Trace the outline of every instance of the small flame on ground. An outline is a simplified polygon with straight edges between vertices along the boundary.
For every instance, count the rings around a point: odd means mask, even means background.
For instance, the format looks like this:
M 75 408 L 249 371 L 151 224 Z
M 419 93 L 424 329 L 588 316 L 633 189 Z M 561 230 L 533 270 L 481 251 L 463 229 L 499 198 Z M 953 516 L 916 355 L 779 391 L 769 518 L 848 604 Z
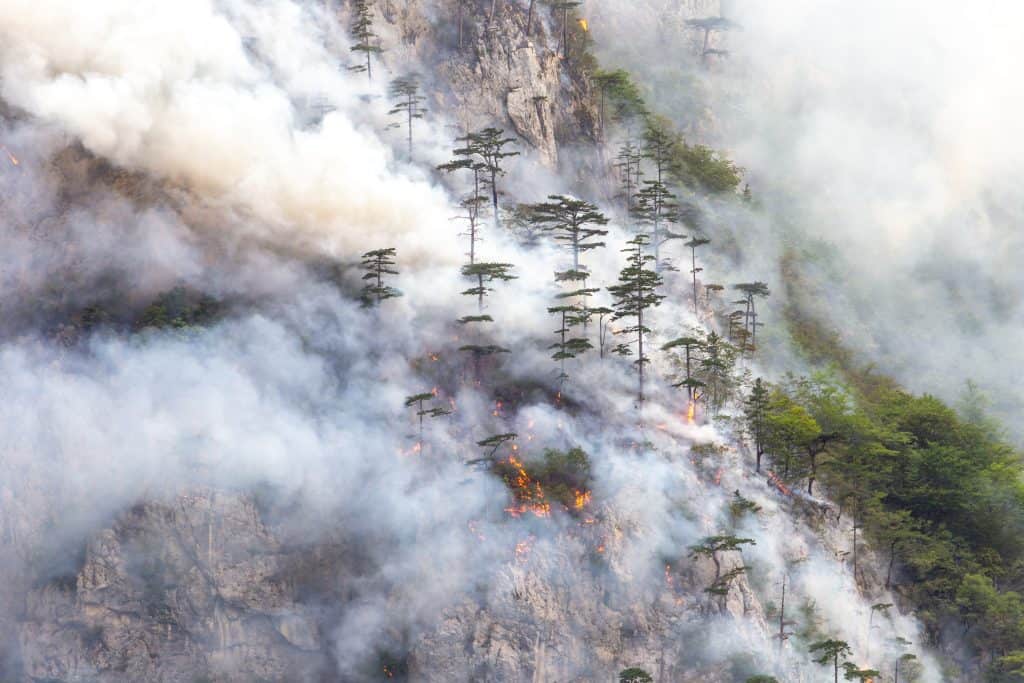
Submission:
M 9 159 L 12 165 L 16 166 L 20 165 L 20 163 L 16 156 L 4 145 L 0 145 L 0 149 L 2 149 Z
M 531 535 L 530 536 L 516 544 L 515 551 L 515 556 L 518 561 L 524 561 L 528 558 L 531 551 L 535 536 Z
M 768 471 L 768 478 L 769 482 L 785 495 L 791 497 L 793 494 L 791 489 L 785 485 L 780 477 L 772 471 Z
M 579 24 L 583 31 L 585 32 L 589 32 L 589 24 L 586 18 L 580 18 L 579 20 Z
M 690 401 L 687 409 L 686 420 L 688 424 L 695 424 L 695 418 L 696 404 L 694 401 Z
M 583 492 L 578 490 L 574 492 L 574 502 L 573 507 L 578 510 L 582 510 L 590 501 L 592 496 L 591 492 L 587 491 Z
M 507 462 L 515 471 L 515 478 L 512 482 L 519 504 L 505 509 L 510 515 L 517 518 L 528 512 L 540 518 L 550 517 L 551 511 L 551 504 L 546 501 L 543 489 L 539 482 L 534 481 L 525 470 L 523 463 L 513 455 L 509 457 Z

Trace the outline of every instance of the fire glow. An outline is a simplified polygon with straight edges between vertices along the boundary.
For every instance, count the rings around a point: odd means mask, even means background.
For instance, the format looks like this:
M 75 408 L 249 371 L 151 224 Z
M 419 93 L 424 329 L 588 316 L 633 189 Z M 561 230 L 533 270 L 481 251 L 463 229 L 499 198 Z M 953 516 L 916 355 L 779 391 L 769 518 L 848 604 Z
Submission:
M 20 163 L 16 156 L 4 145 L 0 145 L 0 149 L 2 149 L 9 159 L 13 166 L 19 166 Z
M 514 479 L 510 482 L 518 504 L 505 509 L 507 513 L 517 518 L 527 513 L 531 513 L 538 518 L 546 518 L 551 516 L 551 504 L 546 500 L 543 488 L 539 482 L 533 480 L 526 471 L 522 463 L 514 456 L 509 456 L 507 463 L 514 471 Z

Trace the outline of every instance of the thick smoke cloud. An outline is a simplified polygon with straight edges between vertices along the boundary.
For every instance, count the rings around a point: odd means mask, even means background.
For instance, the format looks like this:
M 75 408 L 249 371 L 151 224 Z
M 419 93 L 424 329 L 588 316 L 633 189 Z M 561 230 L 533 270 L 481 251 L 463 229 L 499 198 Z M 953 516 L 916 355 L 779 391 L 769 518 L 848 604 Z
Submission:
M 301 541 L 316 542 L 340 529 L 365 543 L 377 571 L 339 622 L 334 638 L 340 668 L 361 666 L 388 629 L 429 625 L 438 614 L 504 569 L 524 530 L 504 519 L 508 493 L 496 479 L 463 464 L 480 453 L 473 442 L 499 431 L 516 431 L 543 447 L 582 446 L 594 460 L 594 494 L 619 541 L 608 550 L 611 570 L 634 583 L 607 599 L 624 603 L 664 587 L 663 559 L 685 557 L 687 546 L 728 525 L 729 492 L 739 490 L 763 506 L 765 514 L 742 531 L 759 542 L 750 553 L 751 583 L 766 602 L 787 567 L 801 597 L 819 604 L 832 629 L 860 646 L 870 637 L 852 617 L 868 609 L 834 554 L 843 542 L 839 536 L 822 545 L 804 519 L 789 517 L 733 450 L 717 465 L 722 488 L 711 486 L 689 443 L 728 441 L 715 427 L 684 424 L 679 394 L 656 383 L 644 432 L 637 429 L 628 364 L 591 359 L 571 364 L 567 395 L 588 409 L 573 414 L 530 400 L 507 418 L 456 369 L 459 328 L 450 321 L 475 310 L 456 274 L 461 257 L 452 201 L 427 171 L 399 163 L 381 132 L 386 124 L 383 89 L 339 68 L 349 48 L 334 15 L 294 2 L 110 2 L 92 6 L 57 0 L 31 3 L 14 0 L 0 7 L 0 95 L 14 111 L 0 135 L 24 160 L 4 170 L 3 273 L 14 285 L 1 303 L 17 308 L 72 272 L 89 288 L 146 299 L 179 282 L 235 304 L 227 318 L 206 331 L 121 334 L 105 328 L 68 349 L 53 341 L 46 324 L 11 336 L 0 355 L 4 393 L 19 400 L 2 402 L 4 503 L 19 511 L 19 547 L 40 543 L 54 559 L 53 574 L 66 571 L 71 548 L 141 497 L 163 498 L 197 485 L 245 490 L 268 485 L 284 506 L 301 500 L 289 523 Z M 544 311 L 557 292 L 550 275 L 567 257 L 547 246 L 526 253 L 508 236 L 488 234 L 486 258 L 516 263 L 518 279 L 495 294 L 487 310 L 495 316 L 497 340 L 515 351 L 502 378 L 555 389 L 548 346 L 554 324 Z M 352 273 L 323 275 L 323 263 L 345 269 L 367 248 L 397 246 L 404 274 L 395 282 L 407 295 L 377 313 L 361 310 L 351 297 Z M 415 423 L 401 408 L 403 398 L 434 385 L 458 407 L 455 415 L 430 425 L 426 453 L 409 454 Z M 76 147 L 140 176 L 129 195 L 111 189 L 111 177 L 77 176 L 53 158 Z M 716 657 L 755 652 L 768 659 L 775 647 L 765 633 L 724 618 L 714 622 Z M 607 249 L 586 254 L 597 283 L 614 281 L 627 233 L 614 225 Z M 675 297 L 651 323 L 663 341 L 695 322 L 685 297 Z M 539 554 L 562 529 L 556 520 L 537 527 Z M 737 154 L 758 178 L 757 148 L 745 141 Z M 914 621 L 898 616 L 891 630 L 921 642 Z M 336 107 L 317 125 L 306 120 L 313 100 Z M 448 137 L 440 115 L 426 135 L 432 142 Z M 791 670 L 817 671 L 794 651 Z M 656 456 L 639 458 L 635 446 L 648 439 Z M 14 575 L 25 570 L 15 556 L 0 568 Z M 718 276 L 744 280 L 721 259 Z M 429 353 L 445 352 L 437 370 L 430 370 Z M 421 167 L 438 161 L 431 141 Z M 539 200 L 532 186 L 514 199 Z
M 677 119 L 692 140 L 725 149 L 742 167 L 774 228 L 739 232 L 747 263 L 778 283 L 773 267 L 780 250 L 818 240 L 827 245 L 805 269 L 818 313 L 832 322 L 863 363 L 875 363 L 913 389 L 955 400 L 969 378 L 993 396 L 999 413 L 1019 439 L 1015 417 L 1023 402 L 1010 368 L 1022 364 L 1018 340 L 1024 327 L 1024 313 L 1018 303 L 1022 281 L 1017 266 L 1024 251 L 1019 229 L 1024 199 L 1013 180 L 1020 171 L 1024 89 L 1013 71 L 1022 59 L 1016 33 L 1024 12 L 1016 3 L 938 1 L 845 3 L 718 0 L 668 7 L 656 2 L 639 3 L 638 31 L 659 40 L 613 40 L 594 22 L 601 52 L 612 62 L 634 70 L 653 88 L 653 103 Z M 727 51 L 728 57 L 711 56 L 703 68 L 689 69 L 683 60 L 658 60 L 658 53 L 700 54 L 702 32 L 685 24 L 686 18 L 727 17 L 731 27 L 711 33 L 710 47 Z M 620 33 L 629 25 L 629 11 L 615 3 L 599 2 L 594 10 Z M 654 29 L 667 23 L 680 29 L 674 33 Z

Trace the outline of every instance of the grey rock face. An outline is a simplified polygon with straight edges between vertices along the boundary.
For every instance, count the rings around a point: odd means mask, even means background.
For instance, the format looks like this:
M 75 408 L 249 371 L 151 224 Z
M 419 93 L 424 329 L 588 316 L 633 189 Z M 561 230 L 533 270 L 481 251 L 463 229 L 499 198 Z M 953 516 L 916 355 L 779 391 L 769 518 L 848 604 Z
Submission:
M 50 583 L 28 594 L 25 617 L 19 628 L 24 673 L 33 680 L 91 681 L 312 680 L 325 665 L 316 618 L 295 600 L 293 587 L 282 573 L 283 557 L 278 541 L 264 528 L 252 499 L 229 493 L 206 491 L 180 497 L 171 504 L 147 503 L 136 506 L 88 543 L 84 564 L 74 577 Z

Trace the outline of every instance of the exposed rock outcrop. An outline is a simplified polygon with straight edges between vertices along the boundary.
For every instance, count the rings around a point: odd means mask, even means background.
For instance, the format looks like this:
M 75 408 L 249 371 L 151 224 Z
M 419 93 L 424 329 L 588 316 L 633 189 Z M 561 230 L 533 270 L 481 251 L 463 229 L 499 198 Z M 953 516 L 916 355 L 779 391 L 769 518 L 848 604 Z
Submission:
M 313 680 L 327 667 L 316 613 L 296 601 L 294 586 L 282 571 L 286 561 L 278 541 L 263 525 L 251 498 L 222 492 L 205 491 L 180 497 L 171 504 L 147 503 L 138 505 L 89 542 L 82 567 L 75 576 L 50 583 L 28 594 L 20 635 L 24 671 L 30 680 L 88 681 Z

